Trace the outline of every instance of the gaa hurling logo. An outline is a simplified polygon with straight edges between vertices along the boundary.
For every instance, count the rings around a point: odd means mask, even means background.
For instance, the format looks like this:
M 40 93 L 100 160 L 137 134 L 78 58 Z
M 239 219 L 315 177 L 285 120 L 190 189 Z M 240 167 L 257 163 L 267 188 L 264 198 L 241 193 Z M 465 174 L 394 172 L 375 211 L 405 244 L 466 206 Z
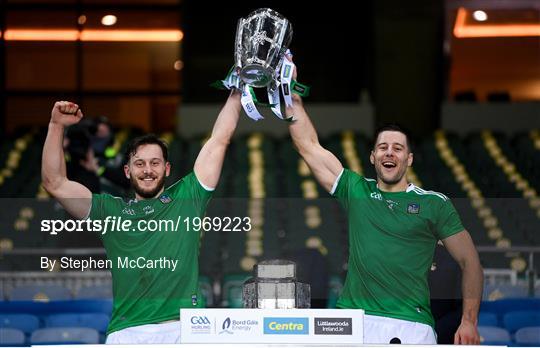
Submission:
M 126 207 L 122 210 L 122 212 L 123 214 L 128 215 L 134 216 L 136 214 L 134 209 Z
M 372 192 L 370 195 L 371 198 L 379 200 L 383 201 L 382 200 L 382 196 L 381 194 L 376 192 Z
M 193 316 L 191 319 L 191 323 L 195 325 L 209 325 L 210 323 L 209 319 L 205 316 Z
M 212 330 L 212 328 L 210 320 L 205 316 L 192 316 L 190 320 L 191 324 L 191 333 L 194 334 L 210 334 Z

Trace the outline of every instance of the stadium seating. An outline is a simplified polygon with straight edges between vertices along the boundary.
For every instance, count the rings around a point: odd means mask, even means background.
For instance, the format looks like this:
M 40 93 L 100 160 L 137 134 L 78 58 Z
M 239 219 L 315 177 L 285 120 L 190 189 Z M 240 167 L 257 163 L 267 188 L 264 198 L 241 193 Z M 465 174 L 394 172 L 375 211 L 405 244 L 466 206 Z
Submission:
M 492 231 L 471 207 L 472 201 L 449 167 L 442 161 L 435 137 L 429 136 L 416 140 L 414 170 L 425 187 L 443 192 L 450 196 L 477 245 L 540 245 L 538 207 L 530 206 L 535 202 L 525 199 L 488 150 L 484 133 L 477 132 L 464 136 L 446 134 L 449 146 L 486 199 L 486 205 L 496 218 L 503 233 L 500 237 L 496 229 Z M 326 250 L 331 272 L 335 274 L 342 272 L 347 260 L 347 242 L 346 227 L 335 237 L 335 229 L 344 227 L 344 214 L 339 207 L 321 210 L 321 224 L 315 229 L 307 228 L 301 216 L 303 212 L 284 209 L 284 198 L 278 198 L 279 203 L 265 207 L 262 240 L 263 249 L 258 258 L 281 256 L 300 245 L 304 246 L 308 237 L 315 237 L 323 243 L 319 250 Z M 305 177 L 298 173 L 299 156 L 288 137 L 281 138 L 260 134 L 256 149 L 262 154 L 263 186 L 267 197 L 293 197 L 301 200 L 304 180 L 314 180 L 310 173 Z M 248 209 L 246 202 L 231 202 L 230 199 L 243 199 L 249 196 L 247 179 L 251 165 L 249 152 L 255 149 L 250 142 L 254 135 L 248 135 L 234 139 L 227 154 L 221 179 L 208 212 L 215 216 L 246 216 Z M 38 221 L 46 216 L 63 217 L 64 213 L 51 201 L 42 203 L 30 202 L 26 205 L 33 209 L 34 218 L 20 218 L 22 206 L 6 207 L 7 221 L 0 221 L 0 227 L 12 244 L 12 248 L 27 247 L 68 247 L 100 246 L 98 238 L 79 238 L 68 243 L 69 238 L 52 238 L 39 231 Z M 39 165 L 41 145 L 45 135 L 45 128 L 37 132 L 22 129 L 13 137 L 2 142 L 0 149 L 0 167 L 11 151 L 17 148 L 16 142 L 27 144 L 19 149 L 21 158 L 16 170 L 24 173 L 25 179 L 12 178 L 0 186 L 0 197 L 32 197 L 36 195 L 40 181 Z M 240 265 L 247 253 L 245 233 L 206 233 L 202 237 L 200 266 L 202 273 L 218 279 L 229 273 L 246 272 Z M 492 134 L 501 154 L 515 165 L 516 170 L 536 189 L 540 190 L 539 152 L 530 135 L 523 132 L 512 137 L 497 133 Z M 344 132 L 320 138 L 321 143 L 336 155 L 348 167 L 350 149 L 344 146 L 345 133 L 352 141 L 356 157 L 364 174 L 372 178 L 375 174 L 369 162 L 370 140 L 364 134 Z M 170 144 L 169 149 L 173 171 L 166 183 L 172 183 L 191 169 L 205 136 L 184 139 L 169 133 L 164 136 Z M 485 268 L 505 268 L 514 267 L 521 273 L 527 266 L 527 255 L 510 255 L 490 253 L 480 255 Z M 9 255 L 0 267 L 4 270 L 35 270 L 38 260 L 30 256 L 24 257 Z M 125 129 L 118 131 L 124 135 L 118 145 L 118 152 L 122 152 L 129 140 L 142 132 L 134 129 Z M 319 198 L 329 198 L 325 191 L 315 183 Z M 24 229 L 25 235 L 13 230 L 14 224 Z M 540 267 L 540 257 L 535 261 Z
M 19 330 L 28 335 L 35 330 L 39 328 L 40 325 L 38 316 L 27 314 L 16 314 L 0 313 L 0 328 L 4 328 L 15 329 Z
M 65 300 L 61 301 L 40 302 L 30 301 L 0 301 L 0 313 L 7 314 L 31 314 L 40 317 L 60 313 L 103 313 L 107 315 L 110 315 L 112 311 L 112 300 Z
M 200 248 L 200 287 L 207 306 L 242 307 L 242 284 L 251 274 L 251 267 L 255 262 L 269 258 L 285 258 L 306 247 L 318 250 L 325 259 L 330 273 L 327 307 L 334 308 L 343 285 L 343 276 L 347 268 L 348 246 L 347 217 L 342 209 L 301 165 L 300 158 L 289 137 L 279 138 L 263 134 L 251 134 L 234 139 L 226 156 L 220 183 L 208 208 L 207 216 L 251 216 L 255 211 L 263 216 L 252 233 L 213 231 L 202 233 Z M 540 152 L 531 134 L 525 133 L 510 136 L 498 133 L 476 132 L 463 136 L 445 132 L 448 146 L 482 196 L 482 207 L 475 209 L 477 202 L 470 194 L 470 185 L 457 181 L 462 169 L 449 166 L 442 156 L 437 135 L 416 139 L 414 169 L 423 186 L 449 195 L 477 245 L 501 248 L 509 246 L 540 246 L 540 202 L 526 197 L 510 173 L 518 173 L 536 192 L 540 192 Z M 107 283 L 93 279 L 51 282 L 37 282 L 33 285 L 18 283 L 0 287 L 0 309 L 0 329 L 17 339 L 21 331 L 28 336 L 39 327 L 40 320 L 44 326 L 85 327 L 96 329 L 101 342 L 111 308 L 112 289 L 109 278 Z M 498 284 L 485 286 L 479 321 L 484 343 L 533 345 L 537 341 L 538 319 L 530 311 L 540 313 L 540 284 L 536 288 L 536 299 L 528 298 L 528 288 L 521 280 L 518 285 Z M 100 241 L 94 236 L 83 238 L 76 234 L 55 238 L 40 231 L 39 220 L 67 218 L 65 212 L 52 200 L 16 200 L 2 208 L 0 250 L 23 248 L 69 248 L 100 247 Z M 0 187 L 0 197 L 36 197 L 40 183 L 39 164 L 45 131 L 31 133 L 25 129 L 14 137 L 0 141 L 0 170 L 16 146 L 21 158 L 13 173 Z M 361 133 L 341 132 L 320 138 L 321 143 L 338 157 L 346 167 L 358 166 L 367 177 L 375 177 L 375 172 L 369 163 L 370 139 Z M 205 135 L 185 139 L 168 134 L 167 138 L 172 168 L 169 184 L 180 178 L 191 170 Z M 524 279 L 529 260 L 527 253 L 481 253 L 481 262 L 485 268 L 502 268 L 516 271 L 520 280 Z M 39 256 L 4 254 L 0 266 L 1 271 L 38 271 Z M 250 186 L 250 176 L 259 172 L 265 199 L 256 199 Z M 122 152 L 129 139 L 141 132 L 129 130 L 117 149 Z M 100 313 L 101 320 L 86 321 L 79 318 L 89 312 Z M 486 222 L 487 213 L 496 218 L 496 227 Z M 306 186 L 315 193 L 317 199 L 306 197 Z M 536 271 L 540 270 L 540 257 L 534 256 Z M 15 314 L 25 318 L 22 326 L 18 326 Z M 514 165 L 501 166 L 503 156 Z M 70 332 L 68 338 L 80 338 Z
M 55 314 L 45 317 L 44 321 L 45 327 L 49 328 L 66 327 L 82 327 L 91 328 L 96 330 L 103 335 L 106 332 L 109 321 L 109 316 L 105 314 L 101 313 L 63 313 L 61 314 Z
M 496 314 L 495 313 L 487 312 L 480 312 L 478 316 L 478 325 L 481 326 L 498 326 L 498 319 Z
M 340 276 L 334 275 L 330 277 L 329 282 L 329 290 L 327 307 L 330 308 L 336 308 L 336 304 L 343 287 L 343 282 Z
M 241 274 L 229 274 L 224 276 L 222 287 L 222 306 L 226 307 L 235 308 L 242 308 L 242 286 L 245 281 L 251 277 L 251 275 L 247 273 Z
M 0 335 L 1 339 L 0 342 L 0 346 L 12 347 L 15 346 L 24 346 L 26 342 L 24 333 L 20 330 L 8 328 L 0 328 Z
M 540 326 L 532 326 L 530 327 L 524 327 L 516 331 L 515 336 L 515 341 L 516 345 L 521 346 L 540 346 Z
M 499 284 L 487 284 L 484 288 L 483 295 L 483 299 L 487 301 L 498 300 L 509 298 L 520 298 L 528 296 L 528 287 L 523 285 Z
M 527 310 L 525 311 L 512 311 L 505 314 L 503 318 L 503 323 L 504 327 L 512 334 L 516 332 L 519 329 L 526 327 L 540 326 L 540 311 Z
M 199 287 L 203 297 L 204 297 L 204 302 L 207 307 L 211 307 L 215 306 L 213 287 L 212 282 L 210 278 L 206 276 L 200 276 L 199 279 Z
M 49 345 L 62 344 L 95 344 L 99 343 L 99 334 L 97 330 L 88 328 L 65 327 L 63 328 L 49 328 L 39 329 L 33 332 L 30 339 L 31 344 L 36 345 L 41 345 L 45 344 Z
M 480 312 L 488 312 L 495 313 L 499 316 L 502 316 L 509 312 L 516 311 L 540 311 L 540 299 L 532 298 L 514 298 L 510 299 L 503 299 L 495 301 L 484 301 L 481 303 Z
M 507 345 L 511 344 L 511 340 L 510 335 L 507 330 L 498 327 L 486 326 L 479 326 L 478 328 L 481 339 L 481 345 Z
M 93 285 L 85 286 L 81 287 L 77 293 L 76 298 L 79 299 L 112 299 L 113 296 L 112 291 L 112 284 L 101 284 L 99 285 Z
M 29 300 L 46 302 L 48 301 L 67 300 L 72 298 L 71 292 L 66 288 L 62 286 L 56 285 L 37 285 L 29 284 L 27 285 L 22 285 L 12 289 L 9 295 L 9 299 L 13 301 L 22 301 Z

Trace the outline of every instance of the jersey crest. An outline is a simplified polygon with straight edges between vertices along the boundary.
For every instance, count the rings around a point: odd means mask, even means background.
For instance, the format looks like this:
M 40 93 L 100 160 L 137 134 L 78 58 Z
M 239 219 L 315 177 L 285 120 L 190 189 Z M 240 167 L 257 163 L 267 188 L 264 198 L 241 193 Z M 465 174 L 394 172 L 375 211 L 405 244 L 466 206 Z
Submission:
M 408 203 L 407 212 L 410 214 L 419 214 L 420 207 L 419 204 L 414 203 L 410 203 L 409 205 Z
M 159 199 L 163 204 L 167 204 L 171 202 L 172 200 L 172 198 L 167 194 L 162 194 L 159 198 Z

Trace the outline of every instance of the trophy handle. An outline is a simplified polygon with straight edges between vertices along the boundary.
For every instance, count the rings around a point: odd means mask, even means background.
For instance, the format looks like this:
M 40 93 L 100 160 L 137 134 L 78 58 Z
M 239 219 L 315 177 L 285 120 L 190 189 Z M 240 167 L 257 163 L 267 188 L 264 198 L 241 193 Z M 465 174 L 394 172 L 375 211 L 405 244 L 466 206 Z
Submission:
M 241 51 L 242 53 L 242 42 L 243 28 L 245 20 L 244 18 L 240 18 L 238 21 L 236 33 L 235 46 L 235 61 L 236 67 L 241 67 L 242 65 L 241 60 L 242 56 Z
M 283 63 L 285 51 L 289 48 L 287 47 L 283 47 L 283 41 L 284 41 L 287 30 L 281 30 L 281 31 L 277 41 L 277 46 L 280 47 L 280 51 L 278 55 L 279 56 L 281 57 L 278 62 L 276 68 L 276 73 L 280 74 L 278 73 L 281 71 L 281 67 Z M 281 21 L 282 28 L 286 28 L 289 27 L 289 22 L 286 18 Z

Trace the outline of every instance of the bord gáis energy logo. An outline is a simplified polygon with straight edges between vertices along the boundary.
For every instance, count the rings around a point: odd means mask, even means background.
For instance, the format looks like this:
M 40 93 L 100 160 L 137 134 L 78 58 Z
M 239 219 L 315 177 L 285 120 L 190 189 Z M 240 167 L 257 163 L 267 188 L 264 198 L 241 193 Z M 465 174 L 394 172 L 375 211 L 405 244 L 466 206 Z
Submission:
M 240 320 L 232 319 L 228 316 L 223 322 L 221 326 L 221 330 L 218 334 L 222 334 L 226 333 L 229 334 L 240 333 L 240 332 L 244 333 L 248 333 L 250 332 L 259 326 L 259 321 L 251 319 L 246 319 Z
M 234 334 L 232 333 L 234 332 L 230 331 L 231 323 L 231 319 L 228 317 L 223 321 L 222 326 L 222 331 L 219 332 L 219 334 L 227 333 L 228 334 Z
M 264 317 L 264 334 L 272 334 L 295 335 L 309 335 L 309 321 L 307 317 Z

